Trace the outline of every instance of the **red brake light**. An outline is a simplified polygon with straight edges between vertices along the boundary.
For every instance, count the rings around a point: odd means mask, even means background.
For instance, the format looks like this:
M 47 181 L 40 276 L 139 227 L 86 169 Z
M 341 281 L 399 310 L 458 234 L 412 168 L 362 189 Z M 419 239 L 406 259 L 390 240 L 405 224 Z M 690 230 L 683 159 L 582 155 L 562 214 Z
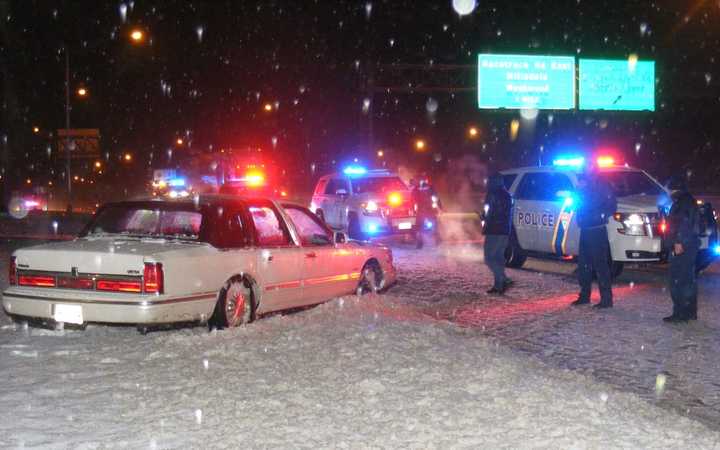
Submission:
M 161 263 L 145 263 L 144 270 L 143 283 L 144 293 L 153 293 L 162 294 L 164 291 L 164 273 Z
M 660 230 L 662 234 L 666 233 L 667 229 L 667 222 L 663 220 L 660 225 Z
M 57 285 L 59 288 L 76 289 L 93 289 L 94 282 L 92 278 L 79 278 L 63 277 L 59 277 L 57 281 Z
M 10 260 L 9 269 L 9 284 L 12 285 L 18 284 L 17 283 L 16 259 L 16 256 L 12 256 Z
M 105 280 L 97 280 L 96 289 L 100 291 L 112 291 L 119 292 L 140 293 L 142 287 L 140 281 Z
M 54 276 L 39 276 L 21 275 L 19 278 L 19 285 L 24 286 L 47 287 L 56 287 L 56 282 Z

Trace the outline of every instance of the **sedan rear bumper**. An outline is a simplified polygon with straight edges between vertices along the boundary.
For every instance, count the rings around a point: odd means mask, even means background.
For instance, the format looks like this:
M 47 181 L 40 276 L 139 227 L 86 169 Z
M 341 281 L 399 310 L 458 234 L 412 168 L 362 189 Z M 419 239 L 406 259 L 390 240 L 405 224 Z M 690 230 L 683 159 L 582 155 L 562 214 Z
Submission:
M 38 319 L 57 321 L 58 304 L 62 308 L 69 305 L 79 312 L 83 323 L 92 322 L 132 324 L 153 324 L 207 320 L 212 312 L 216 301 L 216 293 L 203 293 L 190 296 L 168 298 L 135 296 L 126 299 L 90 298 L 85 297 L 81 298 L 50 296 L 10 288 L 2 294 L 2 304 L 5 311 L 12 315 Z

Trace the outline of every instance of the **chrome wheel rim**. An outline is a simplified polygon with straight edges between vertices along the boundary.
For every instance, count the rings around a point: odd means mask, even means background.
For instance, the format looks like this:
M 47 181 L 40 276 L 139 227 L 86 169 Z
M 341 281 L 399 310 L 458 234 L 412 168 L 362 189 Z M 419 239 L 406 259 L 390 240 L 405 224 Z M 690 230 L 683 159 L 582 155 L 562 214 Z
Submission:
M 244 320 L 247 299 L 244 291 L 236 288 L 237 289 L 231 289 L 227 294 L 226 299 L 227 297 L 225 312 L 228 326 L 233 327 L 241 324 Z

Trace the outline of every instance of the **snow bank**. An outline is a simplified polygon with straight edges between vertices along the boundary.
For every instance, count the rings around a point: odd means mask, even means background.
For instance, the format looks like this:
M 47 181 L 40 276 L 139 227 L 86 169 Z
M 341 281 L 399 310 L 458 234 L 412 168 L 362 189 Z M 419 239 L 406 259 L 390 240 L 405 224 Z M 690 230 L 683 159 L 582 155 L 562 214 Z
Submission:
M 534 359 L 515 354 L 480 336 L 478 330 L 457 327 L 422 315 L 392 294 L 385 297 L 343 298 L 300 313 L 265 318 L 245 328 L 211 333 L 198 328 L 140 336 L 134 329 L 91 326 L 84 332 L 16 328 L 4 319 L 0 334 L 0 447 L 69 448 L 380 448 L 670 448 L 690 445 L 694 448 L 718 448 L 720 435 L 699 424 L 572 372 L 555 370 Z

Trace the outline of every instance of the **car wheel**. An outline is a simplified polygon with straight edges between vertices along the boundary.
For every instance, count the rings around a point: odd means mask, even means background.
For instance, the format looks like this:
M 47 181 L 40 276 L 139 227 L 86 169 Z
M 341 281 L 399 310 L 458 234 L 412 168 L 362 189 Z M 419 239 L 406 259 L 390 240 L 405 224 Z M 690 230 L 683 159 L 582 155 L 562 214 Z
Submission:
M 348 216 L 348 236 L 352 239 L 357 240 L 361 240 L 364 238 L 361 229 L 359 220 L 356 213 L 350 213 Z
M 384 283 L 382 271 L 377 262 L 373 261 L 370 261 L 366 263 L 361 272 L 360 280 L 356 292 L 358 296 L 360 296 L 371 293 L 378 293 L 383 287 Z
M 252 290 L 247 280 L 237 277 L 230 280 L 220 291 L 213 315 L 208 323 L 210 329 L 216 328 L 219 329 L 235 327 L 252 322 L 254 318 L 255 305 Z
M 523 266 L 527 258 L 527 254 L 522 248 L 519 243 L 514 228 L 509 237 L 508 245 L 505 251 L 505 266 L 512 268 L 519 268 Z

